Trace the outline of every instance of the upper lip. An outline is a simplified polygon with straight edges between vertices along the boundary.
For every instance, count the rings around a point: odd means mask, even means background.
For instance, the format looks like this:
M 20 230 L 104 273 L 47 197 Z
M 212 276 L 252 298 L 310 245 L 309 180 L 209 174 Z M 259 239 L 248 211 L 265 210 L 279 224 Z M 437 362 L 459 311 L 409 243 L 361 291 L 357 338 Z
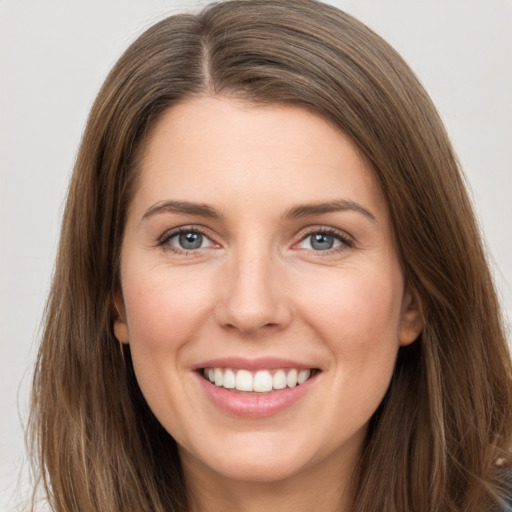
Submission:
M 197 364 L 193 365 L 192 369 L 197 370 L 205 368 L 224 368 L 243 369 L 255 371 L 267 369 L 284 369 L 288 368 L 303 369 L 309 369 L 316 368 L 314 365 L 303 363 L 289 359 L 270 357 L 263 357 L 251 359 L 240 357 L 225 357 L 221 358 L 216 358 L 203 361 Z

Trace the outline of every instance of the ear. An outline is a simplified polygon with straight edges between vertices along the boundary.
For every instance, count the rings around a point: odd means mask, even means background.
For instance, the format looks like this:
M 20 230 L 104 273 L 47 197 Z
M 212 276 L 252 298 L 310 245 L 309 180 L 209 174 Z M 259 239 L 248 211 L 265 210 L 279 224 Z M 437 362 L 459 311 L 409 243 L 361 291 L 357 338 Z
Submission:
M 425 320 L 423 304 L 421 298 L 415 289 L 408 286 L 405 291 L 402 306 L 402 312 L 400 324 L 399 339 L 400 346 L 404 346 L 409 345 L 415 341 L 423 329 Z
M 121 291 L 119 288 L 115 293 L 112 301 L 112 305 L 114 312 L 114 324 L 113 326 L 114 334 L 117 340 L 122 343 L 127 344 L 129 343 L 129 335 L 128 326 L 126 318 L 126 314 L 124 302 Z

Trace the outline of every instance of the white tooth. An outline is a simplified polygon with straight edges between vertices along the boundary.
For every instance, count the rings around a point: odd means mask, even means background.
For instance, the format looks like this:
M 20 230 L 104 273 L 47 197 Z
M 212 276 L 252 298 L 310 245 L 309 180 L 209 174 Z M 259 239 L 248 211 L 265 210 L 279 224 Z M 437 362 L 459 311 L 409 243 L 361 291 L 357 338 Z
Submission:
M 302 384 L 306 381 L 307 381 L 311 374 L 311 371 L 308 369 L 304 369 L 299 372 L 297 382 L 298 380 L 298 384 Z
M 253 391 L 253 379 L 252 375 L 249 371 L 245 370 L 239 370 L 236 375 L 236 379 L 235 386 L 237 390 L 244 391 Z
M 208 378 L 212 384 L 215 380 L 214 376 L 214 372 L 213 368 L 209 368 L 208 371 Z
M 273 375 L 273 388 L 278 390 L 286 388 L 287 384 L 286 374 L 285 374 L 284 370 L 279 370 L 275 371 L 277 372 Z
M 265 370 L 261 370 L 255 373 L 254 380 L 254 391 L 259 392 L 267 392 L 272 390 L 273 380 L 271 375 L 269 371 Z
M 221 369 L 219 368 L 215 368 L 214 371 L 214 381 L 216 386 L 222 386 L 223 384 L 223 373 Z
M 223 383 L 223 387 L 228 389 L 232 389 L 235 388 L 235 376 L 234 372 L 230 369 L 227 369 L 224 374 Z
M 295 369 L 293 369 L 289 371 L 287 375 L 287 386 L 291 388 L 295 387 L 297 384 L 297 376 L 298 378 L 297 370 Z

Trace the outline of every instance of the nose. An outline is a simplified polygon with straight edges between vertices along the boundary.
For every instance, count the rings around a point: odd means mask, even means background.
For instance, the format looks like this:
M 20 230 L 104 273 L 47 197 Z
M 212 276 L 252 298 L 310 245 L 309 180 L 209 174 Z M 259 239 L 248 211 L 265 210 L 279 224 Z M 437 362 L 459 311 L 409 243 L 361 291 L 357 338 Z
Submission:
M 274 331 L 283 329 L 290 324 L 292 316 L 291 304 L 287 296 L 286 289 L 282 273 L 277 262 L 272 260 L 268 251 L 257 250 L 258 252 L 248 250 L 237 255 L 225 269 L 219 288 L 221 297 L 216 306 L 216 320 L 221 326 L 247 335 L 265 332 L 270 329 Z

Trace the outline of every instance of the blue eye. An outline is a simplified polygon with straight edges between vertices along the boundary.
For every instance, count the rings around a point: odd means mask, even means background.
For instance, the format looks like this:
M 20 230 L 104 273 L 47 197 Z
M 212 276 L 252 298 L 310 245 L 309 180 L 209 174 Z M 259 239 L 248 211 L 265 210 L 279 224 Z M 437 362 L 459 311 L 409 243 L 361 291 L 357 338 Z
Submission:
M 334 247 L 336 241 L 333 236 L 327 235 L 322 233 L 318 233 L 310 236 L 309 238 L 311 247 L 316 250 L 326 250 L 330 249 Z
M 323 231 L 317 231 L 319 232 L 314 232 L 307 235 L 300 241 L 299 246 L 302 249 L 310 250 L 320 252 L 339 248 L 343 246 L 351 247 L 353 245 L 349 239 L 340 234 Z
M 162 241 L 162 245 L 166 245 L 179 250 L 188 251 L 192 251 L 212 246 L 213 242 L 204 234 L 196 230 L 180 230 L 177 232 L 172 233 Z

